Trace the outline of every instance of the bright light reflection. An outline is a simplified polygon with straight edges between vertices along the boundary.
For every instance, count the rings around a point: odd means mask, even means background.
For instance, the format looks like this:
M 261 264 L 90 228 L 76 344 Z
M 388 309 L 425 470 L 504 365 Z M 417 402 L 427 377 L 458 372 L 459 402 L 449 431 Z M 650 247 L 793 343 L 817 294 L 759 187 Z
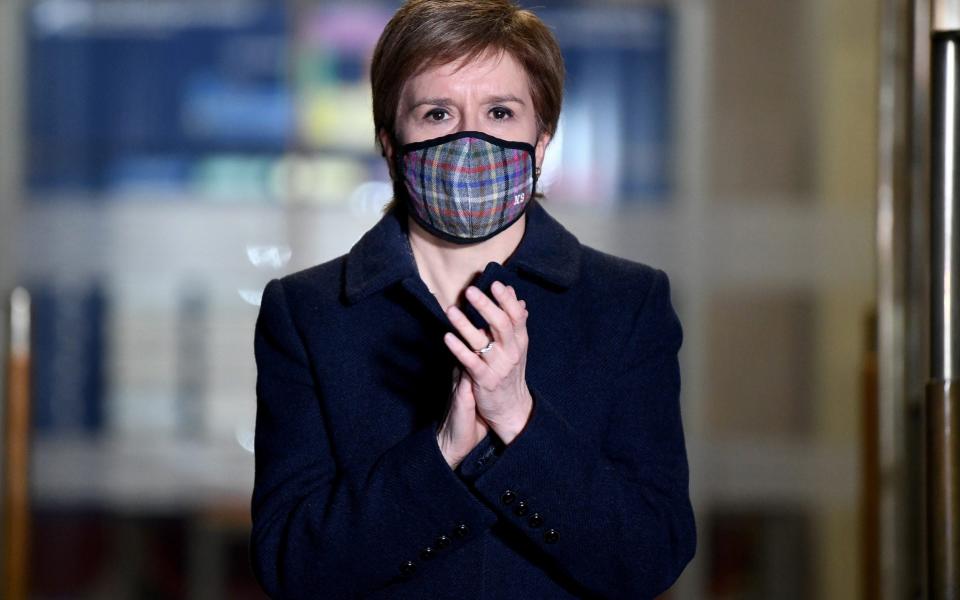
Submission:
M 293 252 L 289 246 L 273 245 L 248 245 L 246 249 L 248 258 L 251 264 L 257 267 L 280 269 L 289 263 Z
M 237 289 L 238 293 L 243 300 L 250 305 L 257 307 L 259 307 L 262 300 L 263 290 Z
M 560 172 L 562 158 L 563 156 L 564 128 L 564 117 L 561 115 L 556 132 L 546 149 L 543 159 L 540 176 L 537 185 L 537 191 L 548 195 L 551 186 L 557 178 Z
M 380 213 L 382 209 L 390 200 L 393 196 L 393 189 L 390 183 L 382 181 L 367 181 L 356 187 L 349 197 L 348 204 L 352 213 L 358 216 Z
M 254 443 L 255 437 L 254 432 L 251 428 L 244 426 L 240 426 L 238 425 L 235 430 L 235 438 L 238 443 L 243 449 L 252 454 L 254 453 L 255 446 Z

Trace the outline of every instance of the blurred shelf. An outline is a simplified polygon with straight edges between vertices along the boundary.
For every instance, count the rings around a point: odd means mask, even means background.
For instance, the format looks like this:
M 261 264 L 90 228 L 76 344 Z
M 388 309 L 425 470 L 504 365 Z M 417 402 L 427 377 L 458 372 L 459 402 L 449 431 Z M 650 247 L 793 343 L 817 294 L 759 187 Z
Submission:
M 856 510 L 859 494 L 860 474 L 857 444 L 853 443 L 843 445 L 814 443 L 785 440 L 766 442 L 754 440 L 739 440 L 688 445 L 691 458 L 691 471 L 697 473 L 696 492 L 711 507 L 732 507 L 772 505 L 817 507 Z
M 211 277 L 214 284 L 230 283 L 230 277 L 251 279 L 246 249 L 251 244 L 277 244 L 291 247 L 293 256 L 285 271 L 298 270 L 343 254 L 380 218 L 379 205 L 364 204 L 321 206 L 242 203 L 230 204 L 169 199 L 156 202 L 141 201 L 100 204 L 62 201 L 27 204 L 21 216 L 19 246 L 22 276 L 83 278 L 104 273 L 119 281 L 179 281 L 184 277 Z M 811 204 L 797 206 L 748 204 L 687 209 L 698 203 L 679 201 L 673 205 L 583 206 L 548 202 L 548 210 L 584 243 L 604 251 L 659 266 L 678 279 L 691 278 L 713 287 L 840 287 L 873 288 L 873 271 L 862 267 L 873 262 L 873 223 L 863 218 L 862 211 Z
M 159 437 L 104 439 L 49 437 L 34 440 L 32 468 L 34 503 L 41 506 L 76 505 L 105 508 L 120 512 L 184 512 L 216 510 L 221 507 L 247 506 L 252 491 L 254 456 L 235 441 L 190 441 Z M 791 505 L 809 509 L 821 507 L 855 508 L 859 480 L 855 447 L 781 441 L 772 442 L 748 441 L 726 443 L 690 444 L 691 471 L 697 474 L 695 496 L 707 504 L 698 508 L 758 505 Z
M 253 486 L 254 456 L 235 441 L 186 440 L 160 436 L 133 438 L 92 438 L 61 436 L 47 436 L 34 440 L 32 452 L 32 491 L 34 504 L 41 507 L 76 506 L 106 509 L 123 513 L 217 512 L 232 507 L 248 506 Z

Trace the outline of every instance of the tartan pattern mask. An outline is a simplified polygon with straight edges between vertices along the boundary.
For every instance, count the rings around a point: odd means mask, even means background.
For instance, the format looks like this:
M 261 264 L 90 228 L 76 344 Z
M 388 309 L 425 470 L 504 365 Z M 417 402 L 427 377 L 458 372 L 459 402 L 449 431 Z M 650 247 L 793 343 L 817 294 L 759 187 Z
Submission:
M 502 140 L 480 132 L 467 131 L 403 146 L 398 156 L 398 170 L 402 175 L 410 213 L 421 226 L 441 238 L 458 243 L 478 242 L 489 238 L 510 226 L 522 215 L 533 195 L 535 186 L 535 148 L 530 144 Z

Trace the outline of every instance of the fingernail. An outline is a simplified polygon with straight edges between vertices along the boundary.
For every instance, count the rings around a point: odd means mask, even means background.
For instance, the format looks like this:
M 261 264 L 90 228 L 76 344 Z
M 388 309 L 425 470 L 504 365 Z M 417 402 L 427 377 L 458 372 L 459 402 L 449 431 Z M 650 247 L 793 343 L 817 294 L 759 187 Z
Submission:
M 480 292 L 477 288 L 471 285 L 467 288 L 465 293 L 469 297 L 473 298 L 478 296 Z
M 502 292 L 505 288 L 505 287 L 502 283 L 498 281 L 494 281 L 492 285 L 491 286 L 492 289 L 498 293 Z

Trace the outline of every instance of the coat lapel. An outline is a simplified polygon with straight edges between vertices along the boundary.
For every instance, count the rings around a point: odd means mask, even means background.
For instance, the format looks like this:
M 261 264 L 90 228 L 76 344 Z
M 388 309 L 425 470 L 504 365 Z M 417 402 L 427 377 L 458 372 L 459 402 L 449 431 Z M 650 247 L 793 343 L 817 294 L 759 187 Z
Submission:
M 344 295 L 348 303 L 353 304 L 398 282 L 430 308 L 435 315 L 447 324 L 447 319 L 435 298 L 430 294 L 419 275 L 407 235 L 406 213 L 399 207 L 395 207 L 388 212 L 354 245 L 346 256 L 344 286 Z M 524 215 L 527 220 L 524 235 L 512 256 L 502 265 L 493 261 L 489 262 L 473 284 L 487 293 L 492 281 L 499 280 L 509 285 L 521 273 L 545 286 L 566 289 L 575 283 L 579 276 L 581 247 L 577 238 L 550 215 L 537 200 L 532 200 Z M 469 305 L 464 311 L 475 325 L 487 324 Z

